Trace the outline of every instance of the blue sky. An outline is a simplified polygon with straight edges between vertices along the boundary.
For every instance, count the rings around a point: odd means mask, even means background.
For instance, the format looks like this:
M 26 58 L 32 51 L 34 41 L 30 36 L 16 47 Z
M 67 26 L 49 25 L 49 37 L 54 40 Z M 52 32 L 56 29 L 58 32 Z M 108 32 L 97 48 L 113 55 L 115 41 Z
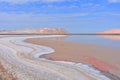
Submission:
M 0 0 L 0 30 L 5 30 L 29 28 L 33 28 L 54 27 L 63 28 L 72 33 L 94 33 L 99 32 L 110 29 L 115 28 L 120 28 L 120 0 Z

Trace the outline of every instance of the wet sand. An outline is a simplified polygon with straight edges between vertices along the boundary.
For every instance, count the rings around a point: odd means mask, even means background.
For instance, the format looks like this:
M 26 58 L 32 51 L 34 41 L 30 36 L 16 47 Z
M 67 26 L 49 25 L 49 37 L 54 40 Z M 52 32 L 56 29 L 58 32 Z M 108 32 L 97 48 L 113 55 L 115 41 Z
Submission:
M 42 56 L 52 60 L 62 61 L 66 61 L 80 63 L 84 63 L 91 64 L 96 68 L 104 72 L 108 72 L 112 74 L 116 75 L 120 77 L 119 74 L 120 76 L 120 57 L 119 59 L 120 53 L 119 55 L 120 51 L 120 50 L 112 48 L 112 47 L 100 45 L 94 44 L 84 44 L 76 43 L 65 41 L 60 41 L 48 39 L 43 39 L 35 38 L 37 39 L 33 38 L 35 39 L 28 39 L 24 41 L 28 42 L 33 43 L 35 44 L 47 46 L 52 48 L 55 49 L 55 52 L 51 54 L 47 54 Z

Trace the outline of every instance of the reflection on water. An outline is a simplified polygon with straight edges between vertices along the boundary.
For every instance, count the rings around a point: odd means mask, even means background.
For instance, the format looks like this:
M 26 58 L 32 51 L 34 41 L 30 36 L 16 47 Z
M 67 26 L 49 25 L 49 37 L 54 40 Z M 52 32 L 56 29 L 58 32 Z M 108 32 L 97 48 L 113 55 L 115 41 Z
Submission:
M 116 48 L 120 48 L 120 40 L 116 40 L 102 37 L 97 35 L 92 36 L 90 35 L 71 35 L 73 36 L 69 36 L 65 38 L 65 40 L 74 42 L 85 43 L 94 44 L 98 44 L 107 46 Z M 106 37 L 114 37 L 110 35 L 109 35 Z M 118 36 L 119 38 L 120 36 L 120 35 Z

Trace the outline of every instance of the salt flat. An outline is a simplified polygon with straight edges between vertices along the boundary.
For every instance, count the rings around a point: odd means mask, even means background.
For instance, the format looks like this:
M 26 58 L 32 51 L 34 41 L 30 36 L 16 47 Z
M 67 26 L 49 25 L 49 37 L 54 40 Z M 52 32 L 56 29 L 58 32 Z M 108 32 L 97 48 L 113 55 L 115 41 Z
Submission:
M 74 66 L 74 64 L 70 64 L 63 62 L 64 63 L 60 62 L 47 60 L 39 58 L 40 55 L 45 54 L 49 54 L 55 51 L 55 50 L 49 47 L 42 45 L 37 45 L 30 43 L 24 42 L 25 39 L 31 38 L 35 38 L 52 37 L 56 37 L 61 35 L 52 35 L 50 36 L 16 36 L 12 36 L 3 37 L 0 40 L 0 61 L 8 72 L 12 74 L 14 76 L 21 80 L 103 80 L 110 80 L 110 79 L 104 76 L 103 76 L 99 79 L 98 78 L 94 76 L 89 74 L 83 70 L 82 69 L 82 68 Z

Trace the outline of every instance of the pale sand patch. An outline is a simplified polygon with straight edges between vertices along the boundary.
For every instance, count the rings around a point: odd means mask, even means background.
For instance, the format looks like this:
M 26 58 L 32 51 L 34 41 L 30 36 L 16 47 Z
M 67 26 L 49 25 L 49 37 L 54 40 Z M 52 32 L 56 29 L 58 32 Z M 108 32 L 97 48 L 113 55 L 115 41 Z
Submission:
M 47 54 L 43 56 L 45 57 L 53 60 L 62 61 L 67 61 L 81 63 L 89 63 L 93 65 L 97 68 L 105 72 L 109 72 L 113 74 L 119 75 L 120 73 L 120 57 L 119 59 L 120 53 L 119 55 L 120 51 L 120 50 L 110 47 L 101 45 L 91 44 L 83 44 L 70 42 L 64 41 L 59 41 L 47 39 L 41 39 L 37 38 L 39 39 L 28 39 L 24 41 L 28 42 L 41 45 L 47 46 L 52 48 L 55 49 L 55 52 L 51 54 Z

